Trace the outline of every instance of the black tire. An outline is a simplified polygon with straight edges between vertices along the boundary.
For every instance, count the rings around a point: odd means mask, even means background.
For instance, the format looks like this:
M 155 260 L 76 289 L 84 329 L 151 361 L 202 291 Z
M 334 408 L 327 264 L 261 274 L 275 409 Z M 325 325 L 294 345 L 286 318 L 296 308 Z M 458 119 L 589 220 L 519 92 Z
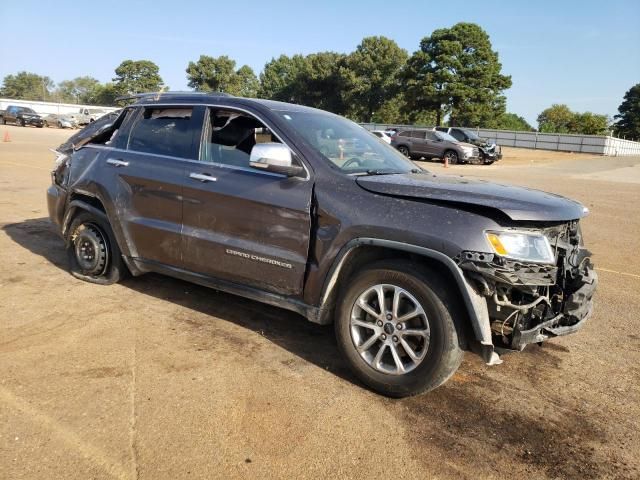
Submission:
M 410 157 L 410 152 L 407 146 L 403 145 L 402 145 L 397 148 L 399 152 L 405 156 L 406 157 Z
M 456 328 L 453 318 L 460 319 L 455 300 L 442 277 L 432 270 L 421 268 L 407 261 L 378 261 L 351 277 L 336 306 L 335 329 L 339 349 L 356 376 L 366 385 L 375 391 L 384 395 L 398 398 L 417 394 L 437 388 L 455 373 L 463 358 L 464 337 L 462 328 Z M 356 302 L 362 293 L 379 284 L 394 285 L 410 293 L 420 304 L 425 312 L 430 334 L 428 346 L 422 361 L 413 370 L 403 374 L 390 374 L 381 372 L 368 363 L 358 352 L 351 333 L 351 314 Z
M 73 220 L 70 225 L 66 248 L 70 267 L 70 273 L 77 278 L 92 283 L 106 285 L 116 283 L 126 276 L 127 270 L 115 237 L 107 221 L 83 210 Z
M 444 152 L 443 157 L 443 163 L 448 157 L 448 163 L 452 165 L 453 165 L 457 164 L 459 159 L 458 156 L 457 152 L 453 150 L 448 150 Z
M 24 119 L 19 119 L 17 123 L 21 126 L 24 127 L 26 126 Z

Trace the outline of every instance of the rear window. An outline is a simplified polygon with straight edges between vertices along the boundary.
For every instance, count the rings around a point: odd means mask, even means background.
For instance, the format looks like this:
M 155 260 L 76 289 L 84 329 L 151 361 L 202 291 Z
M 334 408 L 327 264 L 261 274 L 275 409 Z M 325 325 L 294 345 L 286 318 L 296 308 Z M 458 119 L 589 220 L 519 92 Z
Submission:
M 143 113 L 133 127 L 129 137 L 128 149 L 139 152 L 178 157 L 192 158 L 192 139 L 193 133 L 191 108 L 161 108 L 145 108 Z

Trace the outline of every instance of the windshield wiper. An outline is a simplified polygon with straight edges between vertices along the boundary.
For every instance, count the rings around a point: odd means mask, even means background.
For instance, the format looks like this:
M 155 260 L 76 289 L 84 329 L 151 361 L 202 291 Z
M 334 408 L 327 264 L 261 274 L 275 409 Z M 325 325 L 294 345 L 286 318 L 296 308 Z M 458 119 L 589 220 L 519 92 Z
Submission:
M 395 175 L 407 173 L 408 172 L 402 172 L 394 171 L 379 169 L 370 169 L 363 172 L 367 175 Z
M 408 171 L 399 171 L 380 169 L 370 169 L 363 171 L 357 171 L 349 173 L 351 175 L 367 176 L 384 175 L 398 175 L 410 173 L 420 173 L 425 171 L 416 168 Z

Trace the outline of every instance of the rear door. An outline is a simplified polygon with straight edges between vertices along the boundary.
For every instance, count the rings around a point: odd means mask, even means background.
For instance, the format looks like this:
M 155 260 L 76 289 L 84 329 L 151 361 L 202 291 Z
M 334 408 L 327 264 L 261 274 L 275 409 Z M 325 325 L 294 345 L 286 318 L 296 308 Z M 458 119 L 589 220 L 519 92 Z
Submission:
M 287 295 L 301 294 L 306 267 L 310 239 L 312 182 L 307 173 L 306 178 L 290 177 L 258 170 L 249 166 L 249 157 L 252 146 L 262 142 L 281 141 L 259 120 L 250 114 L 227 108 L 211 108 L 206 111 L 198 163 L 190 161 L 184 191 L 182 250 L 185 268 L 194 272 Z
M 114 147 L 108 149 L 102 158 L 105 174 L 111 177 L 109 188 L 121 227 L 127 239 L 133 257 L 154 262 L 181 267 L 182 192 L 187 161 L 197 158 L 193 132 L 199 131 L 198 120 L 195 116 L 192 107 L 168 106 L 155 106 L 136 109 L 130 122 L 129 134 L 116 137 Z
M 412 154 L 426 155 L 427 151 L 426 152 L 425 138 L 425 132 L 421 130 L 412 130 L 411 133 L 411 143 L 412 147 L 411 150 Z

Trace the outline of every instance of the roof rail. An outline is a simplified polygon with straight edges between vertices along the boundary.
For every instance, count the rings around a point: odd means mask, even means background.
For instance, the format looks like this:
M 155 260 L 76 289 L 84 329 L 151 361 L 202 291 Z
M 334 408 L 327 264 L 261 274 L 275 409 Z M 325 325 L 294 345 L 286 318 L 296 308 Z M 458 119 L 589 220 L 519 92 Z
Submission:
M 188 91 L 160 91 L 158 92 L 149 92 L 139 93 L 121 96 L 115 99 L 116 102 L 126 100 L 150 97 L 151 96 L 155 97 L 156 100 L 162 97 L 168 96 L 181 95 L 204 95 L 219 96 L 230 97 L 231 95 L 227 93 L 221 92 Z

